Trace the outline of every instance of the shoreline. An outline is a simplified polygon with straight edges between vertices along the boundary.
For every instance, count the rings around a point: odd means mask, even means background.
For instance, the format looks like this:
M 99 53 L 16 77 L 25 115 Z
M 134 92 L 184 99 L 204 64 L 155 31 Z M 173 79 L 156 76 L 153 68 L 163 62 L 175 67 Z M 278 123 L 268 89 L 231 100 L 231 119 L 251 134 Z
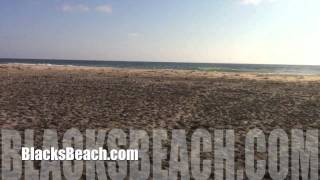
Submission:
M 169 131 L 175 129 L 183 129 L 187 132 L 192 132 L 197 129 L 206 129 L 210 131 L 217 129 L 233 129 L 235 133 L 236 159 L 244 159 L 245 135 L 252 129 L 258 128 L 267 134 L 276 129 L 282 129 L 287 132 L 293 129 L 320 129 L 320 77 L 292 76 L 278 76 L 236 73 L 206 72 L 179 70 L 146 70 L 107 68 L 51 66 L 39 65 L 0 65 L 0 128 L 19 130 L 33 129 L 37 132 L 41 132 L 45 129 L 55 129 L 60 135 L 70 128 L 76 128 L 80 130 L 91 129 L 102 129 L 106 130 L 117 129 L 127 130 L 132 129 L 144 130 L 149 132 L 155 129 L 164 129 Z M 41 145 L 40 137 L 36 135 L 35 145 Z M 239 166 L 244 162 L 240 161 Z
M 85 71 L 95 73 L 121 73 L 145 76 L 158 76 L 169 77 L 206 78 L 221 78 L 242 79 L 242 78 L 250 80 L 259 80 L 282 81 L 289 81 L 310 82 L 314 81 L 316 82 L 320 81 L 320 75 L 311 75 L 289 74 L 263 73 L 257 72 L 239 72 L 217 71 L 193 70 L 171 69 L 158 69 L 136 68 L 130 68 L 108 67 L 95 67 L 89 66 L 67 65 L 41 64 L 32 64 L 12 63 L 7 64 L 0 64 L 0 68 L 3 70 L 12 71 L 9 73 L 15 73 L 17 69 L 26 71 L 29 70 L 36 70 L 40 71 L 47 70 L 70 71 Z

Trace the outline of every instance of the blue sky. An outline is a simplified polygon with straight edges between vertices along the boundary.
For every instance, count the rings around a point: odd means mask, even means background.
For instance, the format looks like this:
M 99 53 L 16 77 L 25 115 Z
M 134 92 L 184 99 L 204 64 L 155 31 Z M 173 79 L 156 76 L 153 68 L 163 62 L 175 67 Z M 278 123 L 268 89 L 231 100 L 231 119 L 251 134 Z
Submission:
M 0 0 L 0 57 L 19 58 L 46 58 L 69 59 L 116 60 L 167 61 L 204 62 L 294 64 L 320 64 L 320 55 L 318 45 L 320 41 L 320 21 L 319 0 Z

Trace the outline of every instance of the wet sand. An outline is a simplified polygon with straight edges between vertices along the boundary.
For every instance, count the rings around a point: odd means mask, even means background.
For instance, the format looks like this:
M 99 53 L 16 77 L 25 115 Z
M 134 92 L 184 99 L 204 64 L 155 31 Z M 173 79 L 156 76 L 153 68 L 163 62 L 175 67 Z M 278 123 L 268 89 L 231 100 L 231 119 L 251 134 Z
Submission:
M 150 130 L 155 128 L 176 129 L 185 129 L 189 131 L 199 128 L 204 128 L 209 130 L 233 128 L 237 134 L 236 140 L 238 153 L 243 154 L 243 136 L 249 129 L 259 128 L 267 132 L 276 128 L 282 128 L 286 130 L 297 128 L 309 129 L 313 128 L 320 129 L 320 76 L 312 76 L 267 75 L 257 74 L 172 70 L 149 70 L 55 66 L 37 65 L 0 65 L 0 128 L 11 128 L 22 130 L 29 128 L 41 130 L 46 128 L 57 129 L 61 132 L 73 127 L 79 128 L 82 130 L 90 128 L 97 129 L 130 128 Z

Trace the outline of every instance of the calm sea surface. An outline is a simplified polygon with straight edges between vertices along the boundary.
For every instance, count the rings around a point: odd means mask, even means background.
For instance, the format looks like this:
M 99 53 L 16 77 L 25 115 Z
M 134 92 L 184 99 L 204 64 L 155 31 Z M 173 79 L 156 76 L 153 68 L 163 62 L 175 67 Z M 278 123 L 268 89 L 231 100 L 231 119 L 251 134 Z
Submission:
M 98 61 L 76 60 L 56 60 L 42 59 L 44 60 L 36 59 L 0 59 L 0 64 L 16 63 L 29 64 L 36 64 L 59 65 L 80 66 L 103 67 L 130 68 L 149 69 L 170 69 L 193 70 L 212 71 L 235 72 L 254 72 L 259 73 L 282 74 L 310 75 L 320 75 L 320 66 L 294 65 L 274 65 L 252 64 L 231 64 L 209 63 L 186 63 L 152 62 L 144 62 L 122 61 Z

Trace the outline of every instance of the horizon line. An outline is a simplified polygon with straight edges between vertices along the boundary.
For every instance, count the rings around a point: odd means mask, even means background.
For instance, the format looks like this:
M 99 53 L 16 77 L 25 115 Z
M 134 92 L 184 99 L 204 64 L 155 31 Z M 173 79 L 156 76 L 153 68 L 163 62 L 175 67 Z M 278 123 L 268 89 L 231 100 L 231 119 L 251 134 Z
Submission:
M 277 65 L 282 66 L 280 65 L 293 66 L 320 66 L 320 64 L 284 64 L 278 63 L 280 64 L 268 63 L 244 63 L 226 62 L 213 62 L 201 61 L 197 62 L 191 61 L 167 60 L 161 61 L 162 60 L 158 60 L 152 61 L 154 60 L 149 61 L 145 60 L 132 60 L 116 59 L 112 60 L 108 59 L 72 59 L 66 58 L 68 59 L 56 58 L 4 58 L 0 57 L 0 60 L 42 60 L 65 61 L 85 61 L 108 62 L 132 62 L 151 63 L 181 63 L 200 64 L 230 64 L 249 65 Z

